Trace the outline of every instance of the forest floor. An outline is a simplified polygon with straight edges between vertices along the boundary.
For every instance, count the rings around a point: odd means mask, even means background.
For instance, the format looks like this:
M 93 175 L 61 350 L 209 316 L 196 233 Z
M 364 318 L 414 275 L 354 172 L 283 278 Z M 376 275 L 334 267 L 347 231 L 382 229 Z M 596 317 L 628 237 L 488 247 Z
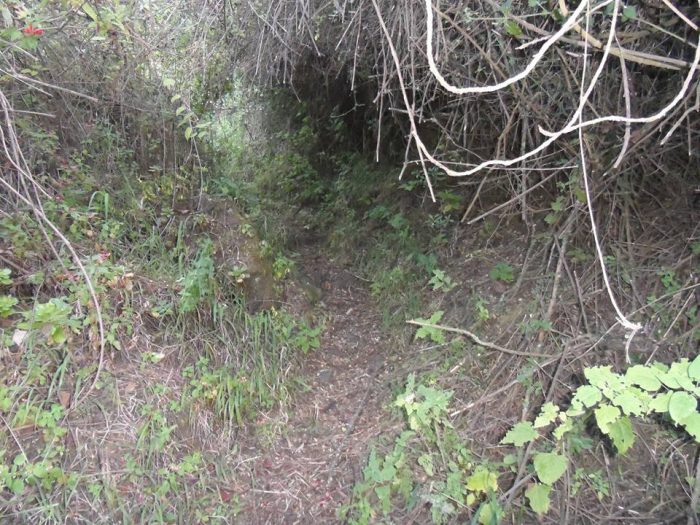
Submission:
M 316 308 L 326 320 L 320 347 L 306 357 L 296 375 L 305 388 L 288 406 L 260 417 L 250 439 L 242 452 L 240 463 L 247 476 L 239 476 L 248 489 L 241 487 L 242 505 L 241 523 L 269 524 L 324 523 L 336 522 L 336 510 L 348 501 L 354 483 L 358 480 L 371 442 L 394 426 L 384 405 L 389 398 L 390 367 L 395 360 L 389 337 L 381 329 L 381 318 L 363 282 L 310 246 L 299 255 L 298 268 L 322 294 Z M 279 430 L 271 439 L 260 429 L 269 427 Z M 294 289 L 297 299 L 304 296 Z

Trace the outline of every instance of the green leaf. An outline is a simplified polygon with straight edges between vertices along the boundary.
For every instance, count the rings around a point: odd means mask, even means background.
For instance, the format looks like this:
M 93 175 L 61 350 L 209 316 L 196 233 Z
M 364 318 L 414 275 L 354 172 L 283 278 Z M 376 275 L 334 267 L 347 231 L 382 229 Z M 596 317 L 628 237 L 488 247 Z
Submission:
M 61 345 L 67 341 L 67 334 L 62 326 L 56 326 L 51 329 L 50 335 L 47 341 L 51 344 Z
M 635 437 L 630 419 L 624 416 L 609 425 L 609 434 L 608 434 L 619 454 L 624 455 L 634 443 Z
M 494 499 L 483 503 L 479 508 L 477 512 L 478 522 L 481 525 L 497 525 L 502 522 L 504 513 L 502 508 L 499 504 L 497 500 Z
M 605 404 L 594 410 L 594 412 L 597 424 L 600 429 L 604 434 L 608 434 L 610 430 L 609 425 L 615 422 L 620 416 L 620 409 L 611 405 Z
M 480 465 L 481 466 L 477 466 L 473 474 L 467 478 L 466 483 L 467 489 L 479 493 L 488 493 L 490 490 L 494 492 L 498 490 L 498 484 L 497 482 L 498 478 L 497 474 L 490 471 L 485 467 Z
M 573 428 L 573 418 L 567 418 L 553 431 L 553 435 L 557 441 L 562 439 L 566 433 L 570 432 Z
M 617 394 L 623 391 L 627 388 L 627 384 L 623 377 L 613 372 L 612 371 L 610 366 L 585 368 L 584 374 L 590 384 L 599 388 L 604 395 L 609 398 L 613 398 Z
M 391 509 L 391 485 L 386 485 L 384 486 L 378 486 L 374 489 L 378 499 L 381 505 L 383 514 L 387 515 Z
M 436 343 L 442 343 L 446 340 L 443 331 L 439 329 L 427 326 L 420 326 L 416 332 L 416 339 L 423 339 L 428 338 Z M 433 325 L 438 323 L 441 319 L 445 312 L 438 310 L 428 319 L 420 319 L 422 318 L 415 319 L 415 322 L 429 324 Z
M 187 127 L 185 131 L 185 138 L 188 140 L 192 137 L 193 131 L 192 127 Z
M 539 453 L 534 456 L 533 462 L 536 473 L 541 482 L 551 486 L 554 483 L 563 475 L 567 468 L 568 462 L 567 458 L 564 456 L 553 452 L 551 453 Z
M 665 373 L 659 373 L 659 378 L 666 387 L 673 389 L 684 389 L 690 391 L 694 390 L 694 385 L 689 374 L 690 372 L 690 365 L 687 359 L 682 359 L 681 361 L 672 363 L 670 369 Z
M 164 78 L 163 81 L 163 86 L 167 88 L 173 87 L 175 84 L 175 80 L 171 78 Z
M 545 427 L 552 423 L 556 418 L 560 409 L 557 406 L 550 402 L 549 402 L 542 406 L 539 416 L 535 420 L 534 424 L 534 428 L 540 428 Z
M 685 429 L 690 435 L 694 437 L 696 442 L 700 443 L 700 413 L 696 412 L 683 419 L 683 425 Z
M 651 400 L 648 407 L 650 411 L 660 413 L 664 413 L 668 412 L 670 399 L 673 393 L 674 392 L 665 392 L 657 395 Z
M 434 474 L 434 467 L 433 462 L 432 455 L 428 454 L 424 454 L 419 456 L 417 461 L 419 465 L 423 468 L 427 476 L 432 477 Z
M 671 397 L 669 403 L 669 414 L 676 424 L 680 424 L 688 417 L 692 414 L 696 413 L 697 399 L 686 392 L 674 392 Z
M 635 365 L 628 369 L 625 376 L 629 383 L 636 385 L 647 391 L 652 392 L 658 391 L 661 387 L 661 382 L 658 378 L 658 369 L 653 368 L 642 365 Z
M 503 438 L 500 443 L 503 444 L 512 444 L 517 447 L 521 447 L 526 443 L 536 439 L 540 435 L 534 430 L 532 422 L 520 422 L 515 425 Z
M 523 32 L 519 25 L 513 20 L 509 19 L 504 22 L 504 26 L 508 34 L 517 38 L 523 35 Z
M 0 317 L 4 318 L 8 317 L 14 313 L 14 306 L 19 302 L 14 296 L 6 295 L 0 295 Z
M 11 285 L 12 283 L 11 274 L 11 270 L 6 268 L 2 268 L 4 269 L 0 269 L 0 285 Z
M 577 400 L 581 402 L 585 407 L 590 408 L 594 406 L 602 400 L 602 394 L 599 388 L 595 386 L 591 385 L 583 385 L 578 388 L 574 397 L 572 400 L 572 405 Z
M 179 116 L 187 110 L 186 106 L 182 105 L 176 109 L 176 116 Z
M 636 8 L 635 6 L 628 6 L 630 5 L 623 7 L 622 14 L 623 20 L 635 19 L 637 17 L 637 13 Z
M 93 21 L 97 22 L 98 20 L 98 15 L 94 8 L 89 4 L 87 2 L 83 3 L 82 8 L 85 14 L 90 17 Z
M 643 415 L 646 411 L 646 407 L 649 401 L 649 395 L 642 391 L 638 393 L 646 394 L 646 398 L 642 399 L 642 396 L 635 395 L 635 387 L 630 387 L 612 399 L 613 404 L 621 408 L 626 415 Z
M 700 382 L 700 355 L 698 355 L 690 364 L 688 368 L 688 373 L 689 377 L 697 382 Z
M 553 213 L 548 213 L 545 217 L 544 219 L 547 224 L 552 225 L 557 222 L 559 218 L 559 214 Z
M 515 281 L 514 272 L 514 268 L 510 265 L 506 263 L 500 262 L 495 265 L 495 267 L 489 272 L 489 277 L 493 280 L 498 280 L 509 283 Z
M 25 484 L 23 479 L 17 478 L 18 479 L 13 479 L 7 482 L 7 486 L 14 494 L 18 496 L 23 493 L 25 488 Z
M 532 485 L 526 490 L 525 494 L 533 511 L 534 511 L 541 516 L 548 512 L 550 505 L 550 498 L 551 486 L 543 484 L 537 483 Z

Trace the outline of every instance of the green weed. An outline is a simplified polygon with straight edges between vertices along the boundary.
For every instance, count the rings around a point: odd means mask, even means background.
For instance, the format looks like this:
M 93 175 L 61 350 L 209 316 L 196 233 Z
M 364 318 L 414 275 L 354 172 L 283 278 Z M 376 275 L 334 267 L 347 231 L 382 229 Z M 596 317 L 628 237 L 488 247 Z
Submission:
M 490 272 L 489 275 L 490 278 L 495 281 L 500 281 L 510 283 L 515 280 L 514 269 L 511 265 L 507 264 L 508 263 L 498 262 Z

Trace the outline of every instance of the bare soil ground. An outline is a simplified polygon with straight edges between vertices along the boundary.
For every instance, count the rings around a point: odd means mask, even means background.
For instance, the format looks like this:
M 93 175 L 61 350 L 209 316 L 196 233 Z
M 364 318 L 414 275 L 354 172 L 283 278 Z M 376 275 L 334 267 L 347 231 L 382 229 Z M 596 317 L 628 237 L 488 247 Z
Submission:
M 299 374 L 306 390 L 295 398 L 291 406 L 259 418 L 242 453 L 240 479 L 247 479 L 248 488 L 241 491 L 243 498 L 241 523 L 268 524 L 335 523 L 338 506 L 347 502 L 365 461 L 369 444 L 378 436 L 390 430 L 393 425 L 384 404 L 390 399 L 388 381 L 392 349 L 381 330 L 381 320 L 364 283 L 319 254 L 304 253 L 302 269 L 322 291 L 321 301 L 316 306 L 327 320 L 320 347 L 305 358 Z M 274 428 L 278 430 L 270 442 L 263 428 Z

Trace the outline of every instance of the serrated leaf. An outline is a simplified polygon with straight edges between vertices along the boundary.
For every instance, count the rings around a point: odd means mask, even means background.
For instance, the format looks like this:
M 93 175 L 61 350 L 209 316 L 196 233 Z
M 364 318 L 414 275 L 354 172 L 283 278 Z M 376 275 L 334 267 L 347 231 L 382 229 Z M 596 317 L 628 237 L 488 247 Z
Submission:
M 550 498 L 551 486 L 538 483 L 537 484 L 533 484 L 526 490 L 525 495 L 529 502 L 531 509 L 541 516 L 548 512 L 550 505 Z
M 605 404 L 594 410 L 596 422 L 601 431 L 605 434 L 609 434 L 609 425 L 615 422 L 621 415 L 619 408 L 614 406 Z
M 487 493 L 490 491 L 497 491 L 498 487 L 497 479 L 498 479 L 497 474 L 490 471 L 485 466 L 477 466 L 473 474 L 468 477 L 466 481 L 466 486 L 468 490 L 479 493 Z
M 553 432 L 554 438 L 558 441 L 562 439 L 565 435 L 567 433 L 573 429 L 573 419 L 569 418 L 563 421 Z
M 550 401 L 541 407 L 540 415 L 535 419 L 534 428 L 541 428 L 547 426 L 553 422 L 556 418 L 559 412 L 559 408 Z
M 438 343 L 442 343 L 446 340 L 443 331 L 439 329 L 427 326 L 420 326 L 416 332 L 416 339 L 423 339 L 428 338 L 434 342 Z M 438 310 L 432 314 L 430 318 L 426 319 L 420 319 L 422 318 L 415 319 L 416 322 L 428 324 L 437 324 L 442 318 L 445 312 Z
M 567 458 L 564 456 L 553 452 L 551 453 L 539 453 L 534 456 L 533 463 L 537 475 L 541 482 L 551 486 L 554 483 L 563 475 L 567 468 L 568 462 Z
M 585 407 L 590 408 L 594 406 L 602 400 L 602 393 L 598 387 L 591 385 L 581 385 L 577 390 L 572 401 L 572 406 L 576 401 L 580 401 Z
M 612 399 L 613 404 L 621 408 L 624 414 L 629 415 L 641 415 L 646 412 L 645 405 L 641 398 L 637 396 L 631 388 L 629 388 Z
M 609 425 L 609 432 L 608 434 L 619 454 L 624 455 L 634 443 L 635 438 L 630 419 L 624 416 Z
M 700 355 L 698 355 L 690 364 L 688 368 L 688 376 L 695 381 L 700 382 Z
M 540 436 L 533 427 L 533 424 L 529 422 L 520 422 L 515 425 L 503 438 L 500 443 L 503 444 L 512 444 L 518 448 Z
M 688 417 L 692 414 L 696 413 L 697 399 L 686 392 L 674 392 L 669 401 L 669 414 L 676 424 L 680 424 Z
M 627 380 L 630 384 L 637 385 L 647 391 L 652 392 L 658 391 L 661 387 L 661 382 L 658 377 L 658 370 L 654 368 L 641 365 L 636 365 L 629 368 L 626 373 L 625 376 Z
M 585 368 L 584 374 L 590 384 L 599 388 L 606 397 L 611 398 L 616 394 L 626 389 L 627 385 L 623 377 L 613 372 L 612 371 L 610 366 Z

